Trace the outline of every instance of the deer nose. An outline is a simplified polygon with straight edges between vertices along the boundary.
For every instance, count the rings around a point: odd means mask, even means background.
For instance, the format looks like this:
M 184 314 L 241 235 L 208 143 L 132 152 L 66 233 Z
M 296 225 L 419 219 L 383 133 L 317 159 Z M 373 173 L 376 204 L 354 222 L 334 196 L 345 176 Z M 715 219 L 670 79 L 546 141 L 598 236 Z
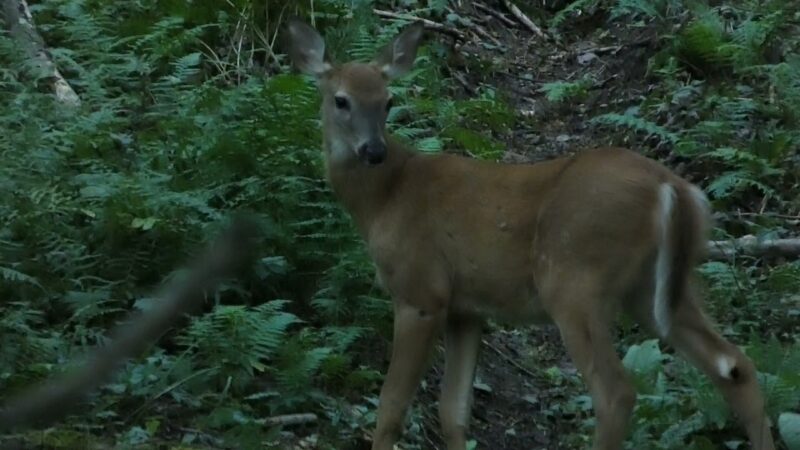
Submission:
M 370 165 L 376 165 L 381 163 L 385 160 L 387 152 L 386 144 L 379 140 L 372 140 L 361 145 L 358 149 L 358 155 L 360 159 Z

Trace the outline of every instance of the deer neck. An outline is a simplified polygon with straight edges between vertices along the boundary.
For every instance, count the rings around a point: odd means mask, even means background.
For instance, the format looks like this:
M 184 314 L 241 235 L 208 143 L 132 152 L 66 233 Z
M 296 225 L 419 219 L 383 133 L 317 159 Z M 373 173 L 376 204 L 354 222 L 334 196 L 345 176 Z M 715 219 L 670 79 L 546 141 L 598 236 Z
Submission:
M 339 201 L 353 218 L 360 232 L 365 236 L 373 220 L 378 217 L 393 195 L 400 180 L 407 161 L 413 157 L 416 153 L 386 135 L 388 150 L 386 160 L 381 164 L 374 166 L 368 166 L 351 155 L 345 157 L 337 156 L 333 141 L 326 138 L 324 142 L 327 177 L 332 188 Z

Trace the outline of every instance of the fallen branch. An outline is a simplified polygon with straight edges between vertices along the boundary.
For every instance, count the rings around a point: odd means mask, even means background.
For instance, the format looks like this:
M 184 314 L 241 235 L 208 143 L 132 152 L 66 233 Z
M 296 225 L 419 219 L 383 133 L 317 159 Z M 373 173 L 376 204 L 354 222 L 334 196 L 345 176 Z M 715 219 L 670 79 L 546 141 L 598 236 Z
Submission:
M 269 417 L 264 420 L 264 424 L 267 426 L 286 426 L 299 425 L 309 423 L 317 422 L 317 416 L 312 413 L 301 413 L 299 414 L 292 414 Z
M 800 238 L 780 239 L 760 240 L 752 235 L 747 235 L 736 239 L 723 241 L 710 241 L 708 245 L 708 258 L 714 260 L 722 260 L 731 258 L 738 255 L 758 257 L 765 256 L 778 256 L 792 258 L 800 257 Z
M 509 0 L 503 0 L 503 3 L 510 13 L 516 17 L 518 21 L 535 34 L 540 37 L 546 39 L 550 39 L 550 37 L 539 27 L 525 14 L 515 5 Z
M 511 27 L 515 26 L 517 23 L 507 17 L 502 13 L 488 6 L 477 2 L 472 4 L 477 8 L 496 18 L 508 26 Z
M 377 16 L 390 19 L 399 20 L 405 20 L 414 22 L 417 21 L 422 23 L 425 28 L 435 31 L 451 35 L 457 39 L 463 41 L 467 40 L 466 35 L 462 32 L 456 29 L 431 20 L 408 14 L 403 14 L 377 9 L 373 9 L 373 11 Z
M 491 41 L 497 47 L 502 47 L 502 43 L 498 39 L 493 36 L 481 26 L 476 23 L 473 23 L 473 26 L 476 33 L 482 37 Z
M 35 28 L 32 16 L 26 0 L 2 0 L 2 8 L 0 14 L 5 23 L 10 35 L 25 52 L 29 58 L 45 77 L 53 80 L 53 89 L 56 97 L 61 103 L 71 106 L 80 106 L 80 100 L 77 94 L 60 72 L 47 51 L 43 39 Z
M 647 38 L 631 42 L 618 45 L 593 47 L 586 49 L 581 50 L 577 53 L 583 54 L 592 53 L 599 55 L 606 53 L 610 53 L 615 56 L 618 52 L 624 48 L 636 47 L 649 45 L 654 42 L 652 38 Z

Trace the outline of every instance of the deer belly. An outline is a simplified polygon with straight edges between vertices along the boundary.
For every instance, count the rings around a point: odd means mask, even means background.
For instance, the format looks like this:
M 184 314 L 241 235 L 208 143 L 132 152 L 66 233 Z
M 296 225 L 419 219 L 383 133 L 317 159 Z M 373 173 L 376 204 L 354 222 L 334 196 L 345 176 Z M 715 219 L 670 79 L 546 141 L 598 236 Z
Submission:
M 454 290 L 452 302 L 454 309 L 460 313 L 475 314 L 505 322 L 514 323 L 546 323 L 550 322 L 549 316 L 542 307 L 534 287 L 525 284 L 517 285 L 498 285 L 494 283 L 487 283 L 486 287 L 472 285 L 473 289 L 466 290 L 458 288 Z

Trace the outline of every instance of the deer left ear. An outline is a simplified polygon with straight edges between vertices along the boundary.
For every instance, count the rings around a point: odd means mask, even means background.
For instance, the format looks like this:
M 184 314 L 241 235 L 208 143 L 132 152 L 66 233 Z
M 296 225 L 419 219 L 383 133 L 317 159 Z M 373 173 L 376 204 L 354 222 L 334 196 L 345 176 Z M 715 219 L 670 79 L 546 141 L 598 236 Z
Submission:
M 379 66 L 389 79 L 395 79 L 407 73 L 412 67 L 417 54 L 417 50 L 422 40 L 424 28 L 422 22 L 417 22 L 408 26 L 386 46 L 382 49 L 373 61 L 373 63 Z

